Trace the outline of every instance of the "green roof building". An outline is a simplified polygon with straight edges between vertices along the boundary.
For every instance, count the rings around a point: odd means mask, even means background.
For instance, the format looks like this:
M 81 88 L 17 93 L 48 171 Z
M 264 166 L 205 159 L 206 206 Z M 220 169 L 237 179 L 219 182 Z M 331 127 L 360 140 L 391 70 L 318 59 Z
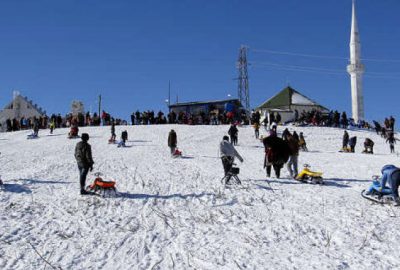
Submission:
M 328 113 L 329 109 L 321 105 L 302 94 L 296 90 L 289 86 L 288 86 L 271 98 L 266 101 L 256 108 L 256 110 L 261 112 L 261 115 L 268 115 L 269 112 L 279 112 L 282 117 L 282 122 L 293 120 L 295 111 L 296 109 L 300 115 L 304 111 L 306 112 L 314 110 L 322 111 L 320 112 L 324 113 Z

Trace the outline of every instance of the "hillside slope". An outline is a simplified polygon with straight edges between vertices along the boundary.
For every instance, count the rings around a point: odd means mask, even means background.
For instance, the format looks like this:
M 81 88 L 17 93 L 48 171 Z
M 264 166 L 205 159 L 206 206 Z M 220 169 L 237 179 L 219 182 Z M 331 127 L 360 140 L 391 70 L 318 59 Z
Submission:
M 400 231 L 400 208 L 377 205 L 361 198 L 360 191 L 369 186 L 372 175 L 379 174 L 381 166 L 391 163 L 399 165 L 399 156 L 389 154 L 389 146 L 377 135 L 364 131 L 350 131 L 350 135 L 359 136 L 355 154 L 339 153 L 343 129 L 290 126 L 290 130 L 303 131 L 310 151 L 300 153 L 299 166 L 305 163 L 311 164 L 313 169 L 324 173 L 325 182 L 323 186 L 302 184 L 288 178 L 288 171 L 284 168 L 281 179 L 271 178 L 268 183 L 263 168 L 264 150 L 262 144 L 254 138 L 252 127 L 239 128 L 239 151 L 245 160 L 241 167 L 242 187 L 223 190 L 220 180 L 224 172 L 218 154 L 218 145 L 229 126 L 164 126 L 117 127 L 117 135 L 125 128 L 129 134 L 128 148 L 118 148 L 107 143 L 110 133 L 109 127 L 87 127 L 80 130 L 90 134 L 96 171 L 102 171 L 107 178 L 116 180 L 120 196 L 116 198 L 82 197 L 79 193 L 78 173 L 73 154 L 77 140 L 67 140 L 67 129 L 57 129 L 52 137 L 42 130 L 38 140 L 26 140 L 27 131 L 0 134 L 0 173 L 6 185 L 6 191 L 0 192 L 0 269 L 42 269 L 46 265 L 37 252 L 56 268 L 68 269 L 400 269 Z M 178 145 L 185 158 L 175 159 L 170 157 L 167 141 L 168 132 L 173 127 L 178 135 Z M 375 141 L 375 155 L 361 154 L 361 144 L 367 136 Z M 90 173 L 88 183 L 95 177 Z

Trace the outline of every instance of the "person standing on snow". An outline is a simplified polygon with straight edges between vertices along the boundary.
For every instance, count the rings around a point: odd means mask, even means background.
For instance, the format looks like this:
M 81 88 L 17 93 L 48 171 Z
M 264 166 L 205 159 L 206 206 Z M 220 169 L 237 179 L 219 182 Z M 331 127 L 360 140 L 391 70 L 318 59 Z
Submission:
M 389 142 L 390 148 L 390 152 L 393 153 L 395 152 L 395 149 L 394 144 L 396 144 L 396 140 L 398 140 L 394 137 L 394 133 L 393 132 L 389 132 L 388 137 L 386 140 L 386 144 L 387 143 Z
M 125 129 L 121 134 L 121 141 L 119 143 L 117 147 L 126 147 L 126 144 L 125 144 L 128 139 L 128 133 Z
M 300 149 L 302 149 L 304 151 L 308 151 L 306 144 L 305 138 L 304 137 L 303 132 L 300 132 L 299 139 L 299 145 Z
M 38 137 L 39 129 L 39 123 L 38 118 L 37 120 L 35 116 L 33 124 L 33 135 L 36 137 Z
M 229 130 L 228 129 L 228 134 L 229 134 L 231 139 L 231 143 L 234 145 L 237 145 L 238 139 L 238 130 L 235 124 L 232 124 Z
M 116 138 L 115 129 L 115 123 L 113 120 L 111 127 L 111 137 L 109 141 L 111 142 L 115 142 Z
M 280 171 L 283 166 L 289 159 L 290 151 L 288 143 L 275 135 L 271 135 L 263 139 L 263 143 L 265 148 L 264 169 L 266 167 L 267 177 L 271 177 L 271 167 L 273 167 L 275 172 L 276 178 L 280 178 Z
M 50 122 L 49 129 L 50 127 L 50 134 L 53 134 L 53 132 L 55 128 L 56 124 L 55 126 L 55 119 L 52 119 Z
M 256 122 L 257 123 L 254 123 L 255 136 L 257 140 L 259 137 L 259 132 L 260 124 Z
M 89 193 L 85 190 L 85 188 L 86 179 L 88 172 L 93 170 L 93 165 L 94 163 L 92 157 L 91 145 L 87 143 L 89 139 L 89 134 L 85 133 L 82 133 L 80 142 L 78 142 L 75 148 L 75 159 L 76 159 L 79 171 L 80 179 L 80 195 L 84 195 Z
M 294 136 L 289 133 L 287 136 L 287 142 L 289 146 L 290 152 L 289 159 L 287 164 L 287 168 L 290 174 L 290 177 L 294 178 L 297 176 L 298 172 L 298 166 L 299 146 L 299 141 Z
M 243 163 L 243 159 L 233 146 L 229 141 L 229 137 L 227 136 L 223 136 L 223 139 L 220 144 L 220 154 L 224 170 L 225 176 L 226 176 L 229 171 L 230 171 L 232 167 L 234 162 L 234 158 L 237 157 L 241 163 L 242 161 Z
M 349 140 L 350 152 L 354 153 L 355 152 L 355 148 L 357 141 L 357 137 L 355 136 L 351 137 Z
M 172 128 L 170 132 L 169 131 L 168 140 L 168 147 L 170 147 L 171 155 L 174 155 L 176 147 L 177 147 L 177 135 L 176 133 Z
M 399 191 L 398 191 L 400 184 L 400 168 L 397 167 L 393 165 L 386 165 L 381 169 L 382 175 L 380 180 L 381 182 L 381 190 L 385 188 L 387 182 L 389 184 L 390 190 L 391 188 L 393 198 L 396 206 L 400 206 Z
M 345 150 L 347 149 L 347 146 L 349 142 L 349 135 L 347 131 L 345 129 L 342 141 L 342 149 Z

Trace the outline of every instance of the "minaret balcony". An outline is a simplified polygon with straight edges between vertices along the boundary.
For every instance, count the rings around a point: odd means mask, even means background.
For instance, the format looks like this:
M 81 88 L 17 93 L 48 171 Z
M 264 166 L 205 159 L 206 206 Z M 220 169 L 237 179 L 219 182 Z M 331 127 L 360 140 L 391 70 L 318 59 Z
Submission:
M 359 63 L 360 64 L 349 64 L 347 67 L 347 72 L 350 73 L 358 73 L 360 74 L 364 72 L 365 70 L 365 68 L 363 64 Z

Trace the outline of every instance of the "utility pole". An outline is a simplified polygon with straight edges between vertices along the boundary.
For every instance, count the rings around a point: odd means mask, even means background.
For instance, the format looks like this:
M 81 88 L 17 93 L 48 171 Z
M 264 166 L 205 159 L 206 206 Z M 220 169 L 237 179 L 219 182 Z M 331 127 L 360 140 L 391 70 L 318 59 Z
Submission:
M 99 95 L 98 100 L 98 116 L 101 117 L 101 102 L 102 100 L 101 95 Z
M 241 45 L 239 53 L 239 56 L 237 64 L 238 72 L 238 97 L 240 101 L 240 102 L 245 109 L 247 114 L 251 113 L 250 112 L 249 91 L 248 73 L 247 66 L 248 66 L 247 59 L 247 47 L 243 45 Z
M 168 96 L 168 108 L 170 113 L 171 111 L 170 106 L 171 102 L 171 98 L 170 93 L 171 95 L 170 87 L 171 89 L 170 85 L 171 87 L 170 79 L 169 81 Z

